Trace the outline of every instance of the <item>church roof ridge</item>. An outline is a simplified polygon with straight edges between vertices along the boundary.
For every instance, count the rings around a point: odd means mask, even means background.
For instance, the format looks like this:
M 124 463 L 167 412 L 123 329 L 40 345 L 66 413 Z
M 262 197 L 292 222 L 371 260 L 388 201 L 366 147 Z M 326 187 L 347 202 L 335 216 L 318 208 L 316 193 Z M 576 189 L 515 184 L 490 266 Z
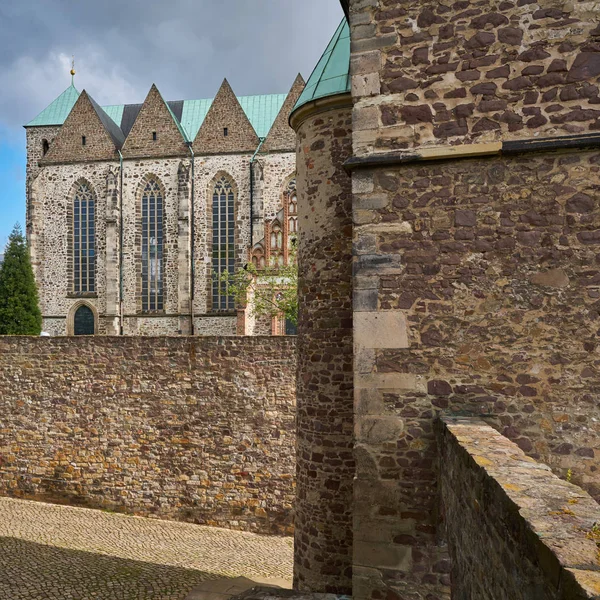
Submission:
M 289 94 L 259 94 L 243 96 L 236 96 L 258 137 L 266 137 L 288 95 Z M 188 140 L 194 140 L 214 100 L 214 98 L 182 100 L 178 101 L 165 101 L 178 126 L 185 133 L 184 137 Z M 25 127 L 50 126 L 59 126 L 63 124 L 79 96 L 79 92 L 71 85 L 34 119 L 25 125 Z M 130 122 L 132 112 L 138 114 L 134 107 L 141 107 L 141 104 L 118 104 L 102 106 L 102 110 L 115 124 L 126 137 L 127 133 L 124 118 Z M 182 107 L 180 119 L 173 110 L 172 106 L 181 103 Z M 130 128 L 132 122 L 127 124 Z

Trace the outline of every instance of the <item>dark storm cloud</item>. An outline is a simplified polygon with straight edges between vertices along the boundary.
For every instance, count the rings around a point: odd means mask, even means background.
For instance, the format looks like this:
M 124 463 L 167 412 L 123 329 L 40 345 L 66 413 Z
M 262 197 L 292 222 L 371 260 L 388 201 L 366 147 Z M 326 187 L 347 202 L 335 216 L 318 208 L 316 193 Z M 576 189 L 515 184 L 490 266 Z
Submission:
M 75 54 L 77 74 L 75 87 L 88 90 L 101 104 L 141 102 L 154 81 L 166 99 L 178 99 L 212 97 L 226 76 L 238 95 L 287 92 L 298 71 L 307 78 L 342 17 L 338 0 L 1 0 L 0 5 L 0 129 L 12 136 L 69 85 L 70 55 Z

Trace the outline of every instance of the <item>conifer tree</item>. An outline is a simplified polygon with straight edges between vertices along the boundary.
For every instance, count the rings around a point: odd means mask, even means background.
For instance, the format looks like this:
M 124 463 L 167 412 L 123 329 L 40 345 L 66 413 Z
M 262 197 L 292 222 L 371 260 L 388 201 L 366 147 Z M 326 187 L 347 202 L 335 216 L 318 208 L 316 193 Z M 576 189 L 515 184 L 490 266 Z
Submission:
M 19 224 L 16 224 L 9 238 L 8 244 L 4 254 L 4 259 L 0 268 L 0 335 L 39 335 L 41 331 L 42 321 L 41 313 L 38 304 L 38 295 L 26 241 Z

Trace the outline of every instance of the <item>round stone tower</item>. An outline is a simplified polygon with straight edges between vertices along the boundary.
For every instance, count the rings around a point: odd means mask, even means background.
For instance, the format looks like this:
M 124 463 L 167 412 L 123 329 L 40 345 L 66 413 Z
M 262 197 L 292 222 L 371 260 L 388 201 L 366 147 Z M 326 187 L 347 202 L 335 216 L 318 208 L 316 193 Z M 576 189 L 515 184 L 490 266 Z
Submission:
M 289 119 L 297 134 L 297 179 L 299 222 L 299 304 L 297 403 L 297 485 L 295 538 L 294 587 L 302 591 L 352 593 L 352 507 L 354 468 L 353 449 L 352 213 L 351 179 L 342 166 L 352 153 L 352 108 L 349 83 L 350 42 L 348 25 L 344 19 L 321 59 Z

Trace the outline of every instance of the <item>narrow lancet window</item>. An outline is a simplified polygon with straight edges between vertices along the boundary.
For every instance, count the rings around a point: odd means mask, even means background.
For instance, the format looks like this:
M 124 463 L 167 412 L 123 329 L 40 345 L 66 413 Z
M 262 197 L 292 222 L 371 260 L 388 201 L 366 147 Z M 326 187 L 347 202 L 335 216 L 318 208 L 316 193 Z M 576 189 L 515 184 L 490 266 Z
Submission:
M 95 245 L 95 201 L 94 196 L 87 184 L 83 183 L 77 189 L 73 203 L 73 243 L 72 247 L 73 259 L 73 292 L 78 293 L 95 293 L 95 270 L 96 266 Z
M 164 200 L 160 185 L 154 180 L 149 180 L 145 185 L 143 192 L 141 205 L 142 217 L 142 311 L 147 312 L 162 311 L 164 307 L 163 280 L 164 222 Z
M 218 279 L 225 272 L 234 273 L 235 265 L 235 215 L 234 211 L 235 195 L 230 181 L 223 176 L 216 184 L 213 193 L 213 230 L 212 261 L 213 275 L 212 304 L 213 310 L 232 310 L 236 307 L 233 296 L 229 294 L 228 286 Z

